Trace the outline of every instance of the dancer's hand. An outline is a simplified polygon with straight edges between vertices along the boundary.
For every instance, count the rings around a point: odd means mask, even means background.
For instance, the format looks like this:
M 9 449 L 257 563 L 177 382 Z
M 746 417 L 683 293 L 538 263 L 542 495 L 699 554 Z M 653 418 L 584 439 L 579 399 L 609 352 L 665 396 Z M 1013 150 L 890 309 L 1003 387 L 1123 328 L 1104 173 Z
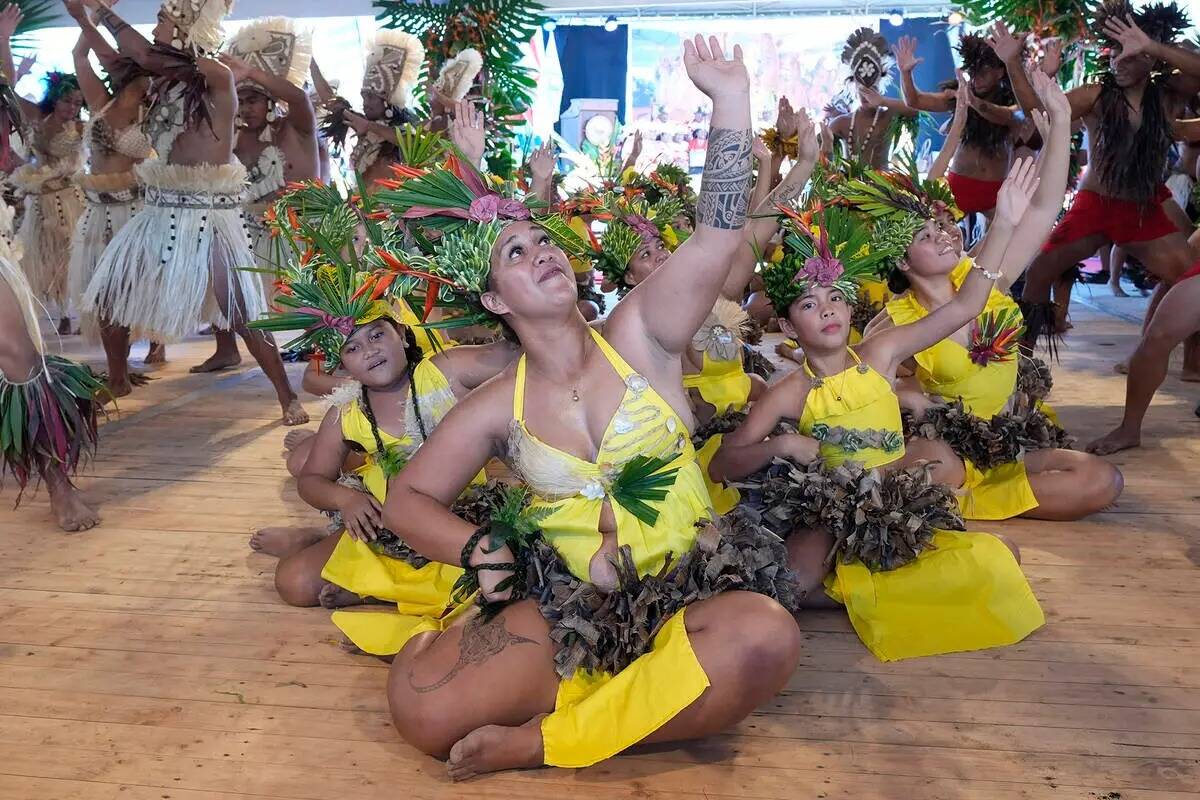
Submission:
M 972 99 L 973 95 L 969 82 L 960 68 L 956 73 L 958 80 L 957 87 L 955 91 L 955 105 L 952 125 L 964 124 L 969 110 L 972 106 Z
M 898 69 L 902 72 L 911 72 L 916 66 L 924 61 L 924 58 L 915 56 L 917 42 L 916 38 L 911 36 L 902 36 L 894 47 L 893 51 L 896 57 Z
M 32 69 L 37 63 L 36 55 L 33 55 L 22 58 L 16 69 L 16 73 L 12 80 L 14 85 L 31 72 Z
M 859 95 L 864 109 L 875 109 L 880 107 L 883 103 L 883 97 L 877 90 L 861 84 L 858 88 Z
M 1069 121 L 1071 117 L 1071 107 L 1068 99 L 1055 79 L 1044 73 L 1035 71 L 1030 77 L 1032 85 L 1041 103 L 1051 118 Z
M 987 38 L 988 43 L 1001 61 L 1007 64 L 1015 60 L 1019 63 L 1027 33 L 1021 33 L 1017 34 L 1011 33 L 1003 21 L 997 21 L 992 26 L 991 33 Z
M 378 535 L 378 530 L 382 525 L 382 507 L 374 497 L 368 493 L 347 489 L 347 493 L 339 508 L 347 532 L 357 541 L 374 541 Z
M 532 179 L 535 184 L 549 180 L 554 172 L 555 158 L 551 143 L 547 142 L 532 152 L 528 161 Z
M 219 53 L 218 60 L 228 68 L 229 68 L 234 78 L 235 84 L 247 78 L 251 68 L 246 62 L 239 58 L 228 53 Z
M 1058 37 L 1053 37 L 1043 41 L 1044 48 L 1043 57 L 1041 63 L 1041 68 L 1042 72 L 1049 76 L 1056 76 L 1062 64 L 1062 54 L 1064 43 L 1062 39 Z
M 1107 20 L 1104 27 L 1105 32 L 1119 43 L 1122 55 L 1127 57 L 1149 52 L 1154 44 L 1148 35 L 1130 18 L 1122 19 L 1114 17 Z
M 797 152 L 799 161 L 807 161 L 814 162 L 820 150 L 815 124 L 808 114 L 807 109 L 802 108 L 795 114 L 796 122 Z M 824 125 L 822 131 L 825 132 Z
M 703 36 L 697 34 L 693 40 L 684 40 L 684 62 L 686 71 L 695 86 L 712 100 L 722 96 L 749 95 L 749 78 L 744 64 L 741 46 L 735 44 L 731 58 L 726 58 L 717 37 L 711 35 L 706 43 Z
M 772 153 L 760 137 L 755 136 L 752 142 L 752 154 L 759 165 L 760 170 L 764 168 L 771 163 Z
M 6 40 L 11 39 L 15 32 L 16 27 L 20 24 L 23 18 L 23 13 L 20 7 L 14 3 L 8 5 L 0 11 L 0 39 Z
M 635 165 L 637 161 L 640 157 L 643 151 L 643 138 L 641 130 L 638 130 L 633 133 L 631 150 L 625 162 L 631 166 Z
M 1032 158 L 1021 158 L 1016 161 L 1001 187 L 997 197 L 995 217 L 1015 227 L 1024 215 L 1040 182 L 1035 162 Z
M 776 131 L 781 139 L 787 139 L 797 134 L 799 121 L 796 112 L 791 105 L 789 99 L 785 96 L 781 96 L 778 103 L 776 126 Z
M 786 457 L 800 464 L 808 464 L 819 457 L 819 442 L 814 438 L 799 434 L 783 434 L 782 447 Z
M 485 148 L 485 140 L 486 134 L 483 115 L 471 101 L 463 100 L 455 104 L 454 118 L 449 129 L 451 141 L 471 162 L 473 167 L 478 168 L 481 164 Z

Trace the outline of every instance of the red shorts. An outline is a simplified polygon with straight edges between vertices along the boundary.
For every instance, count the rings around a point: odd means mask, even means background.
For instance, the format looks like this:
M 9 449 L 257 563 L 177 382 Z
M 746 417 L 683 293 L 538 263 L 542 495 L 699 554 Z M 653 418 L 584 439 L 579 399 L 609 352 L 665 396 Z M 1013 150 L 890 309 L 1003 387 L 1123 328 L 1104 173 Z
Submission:
M 1176 283 L 1183 280 L 1195 277 L 1200 276 L 1200 260 L 1197 260 L 1188 271 L 1181 276 Z
M 1145 204 L 1100 195 L 1090 190 L 1082 190 L 1078 192 L 1066 214 L 1054 229 L 1043 247 L 1044 252 L 1098 233 L 1112 243 L 1121 244 L 1154 240 L 1178 231 L 1176 226 L 1163 211 L 1162 203 L 1171 196 L 1165 185 L 1160 187 L 1153 202 Z
M 945 175 L 959 209 L 965 214 L 990 211 L 995 207 L 999 190 L 1003 181 L 982 180 L 961 175 L 951 171 Z

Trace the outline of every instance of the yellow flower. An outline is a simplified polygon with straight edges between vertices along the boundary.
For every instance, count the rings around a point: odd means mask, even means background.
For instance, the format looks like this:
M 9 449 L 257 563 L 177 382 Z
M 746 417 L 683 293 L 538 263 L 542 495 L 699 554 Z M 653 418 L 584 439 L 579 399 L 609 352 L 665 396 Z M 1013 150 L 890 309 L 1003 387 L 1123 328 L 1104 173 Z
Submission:
M 623 171 L 620 177 L 620 183 L 624 186 L 628 186 L 634 184 L 638 177 L 638 173 L 632 166 Z
M 678 248 L 679 242 L 677 234 L 673 227 L 667 226 L 662 230 L 661 237 L 668 250 L 673 251 Z
M 772 263 L 781 263 L 785 256 L 784 249 L 780 246 L 775 245 L 768 260 Z
M 861 258 L 869 255 L 870 251 L 870 243 L 864 243 L 854 255 L 853 258 Z
M 492 184 L 498 188 L 504 187 L 504 182 L 502 178 L 497 175 L 489 174 L 488 179 Z
M 323 281 L 329 283 L 333 283 L 337 280 L 338 272 L 337 268 L 331 264 L 324 264 L 315 270 L 318 281 Z

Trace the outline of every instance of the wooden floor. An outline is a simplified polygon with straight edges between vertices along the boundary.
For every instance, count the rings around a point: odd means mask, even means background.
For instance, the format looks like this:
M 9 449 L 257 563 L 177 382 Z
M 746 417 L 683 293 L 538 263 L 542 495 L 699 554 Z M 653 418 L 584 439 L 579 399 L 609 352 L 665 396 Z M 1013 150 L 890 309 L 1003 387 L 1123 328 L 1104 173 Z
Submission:
M 986 800 L 1017 798 L 1157 799 L 1200 797 L 1200 422 L 1193 414 L 1200 386 L 1169 379 L 1151 412 L 1148 447 L 1116 458 L 1127 479 L 1120 507 L 1079 524 L 1016 522 L 975 526 L 1016 539 L 1049 623 L 1025 642 L 1002 650 L 883 664 L 867 654 L 839 612 L 805 614 L 803 662 L 783 693 L 726 735 L 693 744 L 634 753 L 585 771 L 538 770 L 452 786 L 443 777 L 443 766 L 403 745 L 390 728 L 384 699 L 385 664 L 340 652 L 326 611 L 287 608 L 274 596 L 271 559 L 248 551 L 246 538 L 258 526 L 313 521 L 285 473 L 272 393 L 259 371 L 248 368 L 214 377 L 185 374 L 212 346 L 201 340 L 171 349 L 172 362 L 159 379 L 121 403 L 121 415 L 104 426 L 101 457 L 82 484 L 104 515 L 101 529 L 68 536 L 51 527 L 44 492 L 29 498 L 14 512 L 11 487 L 0 499 L 0 800 L 127 800 L 521 798 L 888 798 Z M 1111 363 L 1133 346 L 1134 325 L 1080 309 L 1053 395 L 1066 424 L 1083 439 L 1104 432 L 1118 417 L 1124 381 L 1110 373 Z

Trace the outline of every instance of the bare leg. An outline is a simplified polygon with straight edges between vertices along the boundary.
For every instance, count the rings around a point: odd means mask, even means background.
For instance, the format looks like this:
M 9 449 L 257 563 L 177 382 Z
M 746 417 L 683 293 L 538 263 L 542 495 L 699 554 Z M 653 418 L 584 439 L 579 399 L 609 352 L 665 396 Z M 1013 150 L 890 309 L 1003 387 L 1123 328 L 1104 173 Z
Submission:
M 787 538 L 788 566 L 797 575 L 797 585 L 802 594 L 800 608 L 811 609 L 840 607 L 837 603 L 824 592 L 824 580 L 830 571 L 831 566 L 827 559 L 835 543 L 833 536 L 826 530 L 822 529 L 794 530 Z
M 1141 425 L 1151 400 L 1166 375 L 1171 351 L 1188 336 L 1200 330 L 1200 280 L 1191 278 L 1177 284 L 1168 291 L 1130 361 L 1124 416 L 1120 425 L 1105 436 L 1090 443 L 1087 448 L 1088 452 L 1104 455 L 1140 445 Z
M 256 531 L 249 540 L 249 549 L 279 558 L 286 558 L 326 538 L 329 534 L 325 527 L 268 527 Z
M 231 322 L 231 327 L 243 340 L 246 346 L 275 388 L 283 414 L 282 420 L 284 425 L 300 425 L 308 422 L 309 418 L 292 388 L 274 340 L 270 333 L 248 328 L 245 323 L 245 307 L 238 283 L 228 275 L 228 266 L 213 262 L 213 284 L 219 304 L 229 305 L 227 293 L 216 287 L 226 287 L 232 281 L 235 296 L 233 308 L 221 308 L 222 312 Z
M 1160 281 L 1156 286 L 1153 292 L 1144 317 L 1142 325 L 1143 336 L 1148 329 L 1160 304 L 1165 296 L 1170 287 L 1167 283 Z M 1114 371 L 1119 374 L 1128 374 L 1129 366 L 1128 358 L 1114 365 Z
M 122 397 L 128 395 L 132 390 L 129 374 L 128 359 L 130 348 L 130 333 L 128 328 L 101 321 L 101 337 L 105 352 L 108 374 L 107 385 L 112 397 Z
M 241 361 L 241 356 L 237 346 L 236 337 L 234 331 L 215 330 L 216 352 L 201 364 L 190 368 L 190 373 L 205 373 L 221 371 L 239 365 Z
M 749 400 L 753 402 L 761 398 L 768 388 L 767 382 L 760 376 L 756 374 L 750 374 L 748 377 L 750 381 L 750 389 Z
M 1176 232 L 1150 241 L 1126 243 L 1122 245 L 1128 252 L 1143 263 L 1150 272 L 1169 284 L 1173 283 L 1195 263 L 1198 253 L 1189 243 L 1187 238 L 1181 233 Z
M 1052 287 L 1077 263 L 1093 254 L 1109 242 L 1102 236 L 1097 234 L 1058 246 L 1051 250 L 1040 253 L 1033 261 L 1026 273 L 1026 280 L 1022 296 L 1023 301 L 1036 304 L 1048 302 L 1051 298 Z M 1030 346 L 1034 345 L 1033 338 L 1037 331 L 1031 329 L 1027 334 L 1025 345 Z
M 1109 286 L 1114 296 L 1121 297 L 1126 297 L 1128 296 L 1121 286 L 1121 278 L 1125 263 L 1126 257 L 1124 249 L 1118 245 L 1112 245 L 1109 249 L 1107 263 L 1110 272 L 1109 281 Z
M 334 534 L 320 539 L 300 550 L 291 553 L 280 559 L 275 572 L 275 586 L 281 598 L 290 605 L 301 607 L 313 607 L 319 605 L 321 592 L 328 583 L 321 576 L 321 572 L 337 544 L 342 534 Z M 316 529 L 293 529 L 312 531 Z
M 1046 449 L 1028 452 L 1024 460 L 1029 481 L 1039 505 L 1021 516 L 1028 518 L 1061 521 L 1077 520 L 1103 510 L 1115 502 L 1123 490 L 1123 476 L 1117 468 L 1097 456 L 1070 450 Z
M 143 361 L 143 365 L 147 367 L 154 366 L 160 366 L 167 363 L 166 350 L 166 345 L 160 342 L 154 342 L 150 342 L 147 354 Z
M 1055 305 L 1055 332 L 1060 334 L 1065 333 L 1075 326 L 1069 321 L 1069 312 L 1072 290 L 1075 283 L 1075 273 L 1071 272 L 1067 276 L 1056 280 L 1052 292 Z
M 309 431 L 291 431 L 289 437 L 293 433 L 302 433 L 309 434 L 285 454 L 288 472 L 294 477 L 299 477 L 307 461 L 316 437 Z M 285 439 L 285 447 L 287 443 Z
M 1185 339 L 1183 361 L 1180 379 L 1186 382 L 1200 382 L 1200 334 L 1194 333 Z

